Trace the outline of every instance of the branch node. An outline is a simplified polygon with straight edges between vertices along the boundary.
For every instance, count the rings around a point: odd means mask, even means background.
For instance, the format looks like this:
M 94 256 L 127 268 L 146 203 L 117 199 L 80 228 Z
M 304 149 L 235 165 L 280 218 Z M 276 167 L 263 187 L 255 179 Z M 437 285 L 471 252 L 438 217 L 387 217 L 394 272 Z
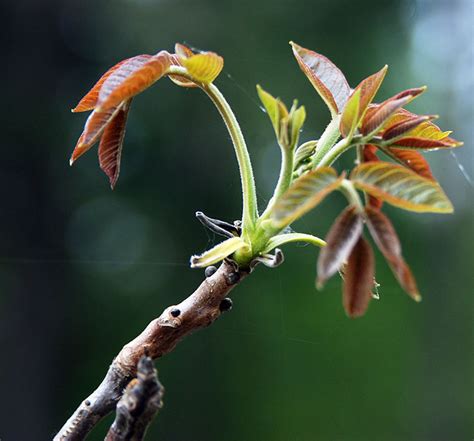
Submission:
M 231 310 L 233 306 L 233 303 L 231 299 L 227 297 L 228 298 L 223 299 L 220 304 L 219 306 L 219 310 L 222 312 L 226 312 Z

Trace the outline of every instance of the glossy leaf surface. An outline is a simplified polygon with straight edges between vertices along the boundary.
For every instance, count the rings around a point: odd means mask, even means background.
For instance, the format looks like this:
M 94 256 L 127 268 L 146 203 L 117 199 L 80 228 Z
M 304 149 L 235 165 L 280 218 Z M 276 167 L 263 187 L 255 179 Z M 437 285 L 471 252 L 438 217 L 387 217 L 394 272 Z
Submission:
M 407 210 L 419 212 L 427 212 L 450 213 L 453 211 L 453 207 L 441 188 L 436 182 L 422 177 L 410 170 L 402 166 L 384 162 L 369 162 L 358 166 L 351 172 L 351 179 L 355 187 L 366 192 L 391 204 Z
M 276 226 L 281 226 L 288 225 L 312 209 L 325 197 L 339 186 L 344 176 L 338 177 L 335 169 L 328 167 L 322 167 L 311 171 L 296 180 L 290 187 L 277 201 L 272 211 L 271 218 Z
M 97 106 L 97 111 L 101 111 L 117 105 L 131 98 L 149 87 L 166 74 L 171 62 L 169 54 L 165 51 L 162 51 L 153 56 L 147 55 L 140 55 L 129 59 L 109 76 L 105 81 L 100 91 Z
M 80 101 L 74 109 L 72 109 L 72 112 L 82 112 L 92 110 L 96 106 L 100 90 L 103 84 L 107 78 L 128 60 L 128 59 L 121 61 L 112 67 L 105 73 L 101 77 L 92 88 Z
M 362 233 L 363 223 L 362 217 L 358 214 L 355 207 L 349 206 L 343 211 L 335 221 L 330 229 L 326 238 L 326 246 L 322 248 L 318 258 L 317 269 L 318 276 L 317 283 L 318 287 L 322 286 L 328 279 L 338 271 L 347 260 L 354 246 L 357 242 Z
M 381 70 L 365 79 L 356 87 L 355 91 L 360 90 L 359 120 L 359 121 L 363 118 L 368 107 L 372 102 L 379 89 L 381 84 L 385 77 L 388 67 L 386 64 Z
M 120 163 L 126 124 L 128 114 L 131 100 L 129 100 L 121 107 L 105 129 L 100 142 L 98 150 L 99 161 L 100 167 L 109 178 L 111 188 L 114 188 L 119 176 L 120 170 Z
M 427 151 L 434 150 L 451 148 L 459 146 L 463 144 L 448 138 L 440 140 L 428 139 L 417 137 L 404 137 L 398 139 L 391 144 L 390 143 L 390 147 L 394 147 L 408 149 L 417 149 Z
M 348 262 L 344 270 L 343 295 L 343 305 L 347 315 L 352 318 L 360 317 L 365 313 L 372 297 L 372 289 L 374 285 L 374 278 L 375 274 L 374 267 L 374 255 L 371 247 L 361 235 L 358 239 L 349 256 Z
M 93 111 L 89 116 L 86 122 L 85 127 L 77 143 L 70 160 L 70 165 L 71 165 L 97 142 L 107 126 L 114 117 L 121 107 L 122 106 L 116 106 L 118 107 L 108 109 L 103 112 L 99 112 Z
M 366 210 L 367 224 L 370 232 L 375 242 L 387 261 L 397 279 L 402 287 L 411 297 L 417 301 L 421 300 L 415 279 L 410 269 L 403 259 L 401 249 L 401 245 L 395 230 L 389 219 L 380 211 L 367 207 Z
M 416 115 L 412 117 L 395 124 L 385 130 L 382 136 L 383 140 L 392 140 L 406 134 L 406 133 L 415 128 L 424 122 L 434 118 L 434 116 L 418 116 Z
M 333 115 L 340 113 L 343 109 L 349 97 L 351 90 L 344 75 L 339 68 L 332 63 L 329 59 L 322 55 L 291 42 L 294 55 L 300 67 L 327 105 Z

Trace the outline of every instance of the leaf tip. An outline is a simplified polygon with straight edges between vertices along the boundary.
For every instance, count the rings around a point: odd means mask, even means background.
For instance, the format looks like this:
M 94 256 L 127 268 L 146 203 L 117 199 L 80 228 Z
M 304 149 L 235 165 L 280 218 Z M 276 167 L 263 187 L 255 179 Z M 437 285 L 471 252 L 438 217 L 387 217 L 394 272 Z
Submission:
M 72 156 L 69 160 L 69 166 L 72 166 L 74 163 L 74 159 Z
M 418 293 L 416 293 L 413 295 L 413 299 L 418 303 L 420 303 L 422 300 L 422 296 Z

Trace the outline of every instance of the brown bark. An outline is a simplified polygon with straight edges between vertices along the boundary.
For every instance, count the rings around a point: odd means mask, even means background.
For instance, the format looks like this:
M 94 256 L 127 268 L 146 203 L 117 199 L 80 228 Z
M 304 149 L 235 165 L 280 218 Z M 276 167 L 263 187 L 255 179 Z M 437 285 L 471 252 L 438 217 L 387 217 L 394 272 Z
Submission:
M 124 346 L 113 361 L 103 381 L 91 395 L 83 401 L 55 437 L 53 441 L 76 441 L 83 440 L 96 424 L 105 416 L 114 410 L 127 384 L 135 377 L 138 361 L 144 354 L 155 360 L 171 351 L 183 337 L 197 330 L 213 323 L 223 311 L 229 309 L 229 302 L 225 297 L 248 273 L 238 269 L 233 263 L 225 261 L 215 273 L 206 278 L 193 294 L 179 304 L 166 308 L 160 316 L 149 323 L 143 332 L 133 340 Z

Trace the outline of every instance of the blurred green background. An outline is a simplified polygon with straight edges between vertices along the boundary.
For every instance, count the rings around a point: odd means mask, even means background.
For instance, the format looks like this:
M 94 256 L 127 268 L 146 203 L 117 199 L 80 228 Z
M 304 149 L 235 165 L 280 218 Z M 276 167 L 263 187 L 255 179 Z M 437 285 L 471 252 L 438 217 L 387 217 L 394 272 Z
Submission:
M 239 178 L 229 138 L 213 106 L 200 91 L 180 89 L 165 79 L 136 99 L 130 114 L 119 183 L 113 193 L 98 166 L 94 148 L 71 169 L 67 162 L 86 118 L 68 111 L 106 69 L 120 59 L 171 48 L 177 40 L 224 55 L 225 69 L 217 81 L 241 122 L 254 164 L 261 204 L 269 200 L 278 172 L 279 154 L 267 116 L 258 108 L 255 83 L 288 102 L 297 96 L 309 113 L 302 140 L 318 137 L 328 121 L 329 113 L 295 63 L 288 44 L 289 39 L 327 55 L 343 70 L 352 86 L 387 63 L 391 67 L 378 98 L 385 98 L 404 88 L 427 84 L 430 90 L 410 107 L 416 112 L 441 114 L 440 125 L 466 144 L 455 152 L 431 152 L 427 158 L 456 208 L 455 215 L 418 215 L 386 207 L 403 240 L 404 252 L 416 275 L 425 301 L 418 305 L 401 292 L 384 261 L 377 254 L 377 270 L 381 299 L 372 303 L 365 318 L 348 320 L 341 306 L 340 281 L 334 278 L 320 294 L 314 288 L 316 249 L 287 245 L 285 265 L 273 271 L 262 267 L 233 292 L 234 309 L 208 329 L 189 337 L 156 365 L 166 389 L 165 404 L 147 439 L 174 441 L 263 441 L 461 441 L 473 437 L 473 186 L 463 174 L 457 162 L 473 177 L 473 4 L 471 0 L 408 1 L 352 0 L 229 1 L 195 0 L 22 0 L 1 3 L 2 17 L 3 82 L 0 241 L 0 328 L 1 360 L 0 439 L 24 441 L 50 439 L 84 397 L 96 387 L 117 351 L 167 306 L 187 296 L 203 278 L 203 272 L 188 268 L 188 258 L 219 241 L 193 218 L 196 210 L 227 220 L 238 219 L 241 209 Z M 322 236 L 345 203 L 341 195 L 333 195 L 293 228 Z M 89 438 L 103 439 L 110 417 Z M 350 166 L 350 157 L 338 169 Z

